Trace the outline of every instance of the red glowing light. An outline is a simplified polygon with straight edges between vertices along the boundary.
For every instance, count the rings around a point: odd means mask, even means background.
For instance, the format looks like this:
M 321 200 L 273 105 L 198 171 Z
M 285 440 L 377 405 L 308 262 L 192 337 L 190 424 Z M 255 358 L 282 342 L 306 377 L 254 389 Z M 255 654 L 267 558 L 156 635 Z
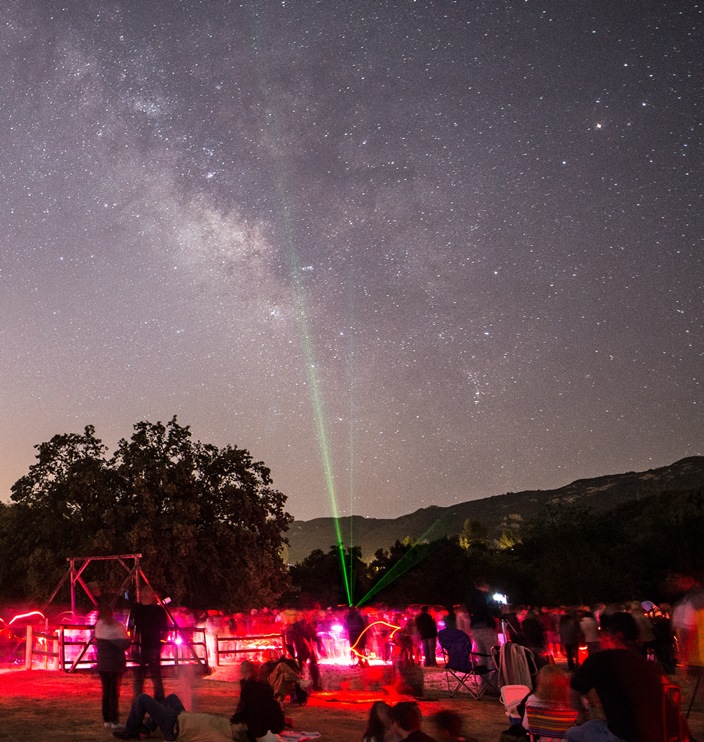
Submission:
M 19 620 L 33 616 L 41 616 L 42 618 L 46 618 L 41 611 L 36 610 L 27 613 L 15 615 L 10 621 L 8 625 L 12 625 L 16 620 Z
M 394 635 L 401 627 L 389 623 L 385 621 L 380 620 L 372 623 L 365 627 L 365 628 L 361 633 L 354 645 L 350 646 L 351 652 L 359 658 L 362 659 L 367 659 L 364 655 L 356 650 L 356 647 L 361 639 L 366 633 L 368 631 L 375 626 L 380 625 L 386 626 L 393 629 L 389 638 L 392 639 Z

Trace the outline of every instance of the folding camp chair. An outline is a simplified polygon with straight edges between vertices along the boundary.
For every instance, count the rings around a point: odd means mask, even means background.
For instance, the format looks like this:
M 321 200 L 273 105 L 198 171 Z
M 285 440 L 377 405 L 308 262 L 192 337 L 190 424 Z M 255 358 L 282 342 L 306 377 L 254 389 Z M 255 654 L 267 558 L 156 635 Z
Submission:
M 466 633 L 458 629 L 445 629 L 439 632 L 438 637 L 445 662 L 445 667 L 448 690 L 454 698 L 462 688 L 469 692 L 476 700 L 480 700 L 488 689 L 496 686 L 495 681 L 497 669 L 492 656 L 473 653 L 470 638 Z M 484 659 L 489 664 L 483 664 Z
M 560 739 L 565 739 L 567 730 L 574 725 L 577 717 L 577 711 L 569 708 L 546 708 L 529 705 L 526 708 L 526 720 L 530 741 L 534 742 L 538 739 L 544 737 Z
M 498 668 L 498 683 L 499 687 L 518 684 L 525 685 L 532 688 L 534 684 L 534 678 L 537 673 L 537 666 L 532 652 L 526 648 L 513 642 L 505 642 L 495 653 L 496 664 Z

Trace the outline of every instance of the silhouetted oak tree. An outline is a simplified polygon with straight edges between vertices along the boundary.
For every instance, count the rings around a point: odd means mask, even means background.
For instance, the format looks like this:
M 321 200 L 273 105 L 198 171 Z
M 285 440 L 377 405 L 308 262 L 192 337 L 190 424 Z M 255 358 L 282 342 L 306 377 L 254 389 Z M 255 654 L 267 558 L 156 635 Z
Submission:
M 179 425 L 175 417 L 168 424 L 139 422 L 129 440 L 121 439 L 113 458 L 105 459 L 106 449 L 89 425 L 82 434 L 62 434 L 38 446 L 37 462 L 12 488 L 13 505 L 0 512 L 0 544 L 19 556 L 13 570 L 25 594 L 36 599 L 47 596 L 66 569 L 65 557 L 139 552 L 143 554 L 143 568 L 158 591 L 178 603 L 197 608 L 234 608 L 273 604 L 287 586 L 287 573 L 279 554 L 292 518 L 284 509 L 286 496 L 273 488 L 270 471 L 263 463 L 254 461 L 247 450 L 231 446 L 221 448 L 192 440 L 189 427 Z M 9 583 L 0 576 L 0 588 Z

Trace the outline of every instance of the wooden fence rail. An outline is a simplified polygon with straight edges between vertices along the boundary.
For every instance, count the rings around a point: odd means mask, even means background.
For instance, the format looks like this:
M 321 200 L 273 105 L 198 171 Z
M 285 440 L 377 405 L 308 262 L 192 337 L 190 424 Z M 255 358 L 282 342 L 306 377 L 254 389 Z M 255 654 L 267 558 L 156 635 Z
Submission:
M 215 666 L 222 666 L 222 656 L 234 656 L 235 660 L 253 659 L 257 660 L 268 659 L 266 653 L 271 650 L 280 654 L 284 654 L 284 642 L 281 634 L 268 634 L 264 635 L 226 636 L 214 636 L 214 644 Z
M 26 628 L 25 669 L 32 669 L 36 660 L 43 661 L 44 668 L 70 672 L 80 669 L 90 669 L 96 662 L 95 649 L 94 626 L 85 624 L 66 624 L 52 629 L 35 631 L 30 624 Z M 171 639 L 165 642 L 162 651 L 162 666 L 172 666 L 199 664 L 208 669 L 208 655 L 205 629 L 186 627 L 176 631 L 177 640 Z M 133 661 L 128 660 L 128 668 L 136 666 Z

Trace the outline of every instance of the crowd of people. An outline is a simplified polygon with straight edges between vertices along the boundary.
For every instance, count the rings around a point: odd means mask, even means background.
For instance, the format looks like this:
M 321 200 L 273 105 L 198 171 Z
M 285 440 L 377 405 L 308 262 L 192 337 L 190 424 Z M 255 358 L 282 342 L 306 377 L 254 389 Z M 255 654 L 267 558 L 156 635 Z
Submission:
M 418 704 L 412 701 L 401 701 L 392 706 L 383 701 L 377 701 L 372 704 L 362 742 L 400 742 L 404 740 L 410 742 L 469 742 L 468 738 L 464 736 L 463 721 L 458 713 L 449 709 L 440 710 L 431 716 L 429 720 L 431 727 L 435 734 L 431 736 L 422 730 L 422 713 Z
M 566 662 L 569 672 L 578 668 L 584 658 L 599 648 L 599 617 L 623 609 L 632 614 L 638 625 L 640 646 L 643 653 L 660 663 L 667 674 L 675 673 L 677 650 L 682 641 L 683 625 L 670 605 L 636 601 L 620 604 L 584 606 L 517 606 L 503 605 L 493 600 L 486 585 L 480 584 L 470 590 L 466 603 L 454 606 L 410 606 L 402 608 L 375 605 L 358 608 L 267 609 L 229 615 L 219 612 L 204 616 L 181 615 L 178 620 L 181 625 L 204 627 L 208 633 L 222 638 L 258 635 L 281 635 L 288 653 L 311 666 L 311 675 L 317 671 L 316 659 L 363 664 L 371 660 L 390 662 L 401 655 L 417 664 L 436 667 L 440 652 L 436 634 L 444 628 L 458 628 L 471 636 L 476 653 L 489 654 L 494 646 L 505 641 L 516 642 L 531 650 L 540 665 L 551 658 Z
M 165 695 L 161 671 L 161 647 L 174 619 L 146 585 L 124 625 L 108 605 L 101 604 L 95 629 L 97 668 L 102 683 L 102 713 L 105 726 L 119 738 L 132 739 L 159 728 L 165 739 L 196 740 L 242 739 L 250 741 L 285 729 L 284 702 L 305 705 L 309 695 L 323 688 L 319 658 L 331 658 L 364 666 L 372 660 L 436 667 L 444 629 L 465 632 L 477 656 L 490 657 L 499 644 L 521 645 L 534 657 L 536 672 L 506 738 L 525 736 L 531 724 L 561 723 L 563 729 L 553 737 L 580 742 L 651 742 L 676 729 L 671 739 L 692 740 L 678 704 L 678 686 L 669 687 L 667 679 L 681 664 L 697 689 L 704 658 L 704 588 L 693 578 L 681 576 L 678 585 L 681 597 L 674 607 L 643 602 L 583 607 L 511 607 L 494 601 L 489 586 L 481 581 L 472 586 L 463 605 L 448 607 L 419 605 L 400 610 L 379 606 L 364 608 L 258 611 L 230 616 L 214 612 L 191 620 L 227 636 L 281 635 L 281 651 L 270 651 L 258 662 L 242 662 L 239 704 L 226 726 L 221 718 L 188 712 L 179 698 Z M 422 732 L 419 706 L 402 701 L 395 705 L 373 704 L 364 741 L 377 742 L 432 739 Z M 119 689 L 128 650 L 135 665 L 133 702 L 125 726 L 119 723 Z M 437 739 L 469 739 L 462 732 L 462 719 L 448 709 L 430 719 Z M 585 699 L 596 693 L 599 716 Z M 153 695 L 143 693 L 145 678 L 151 678 Z M 539 739 L 551 741 L 549 725 Z

